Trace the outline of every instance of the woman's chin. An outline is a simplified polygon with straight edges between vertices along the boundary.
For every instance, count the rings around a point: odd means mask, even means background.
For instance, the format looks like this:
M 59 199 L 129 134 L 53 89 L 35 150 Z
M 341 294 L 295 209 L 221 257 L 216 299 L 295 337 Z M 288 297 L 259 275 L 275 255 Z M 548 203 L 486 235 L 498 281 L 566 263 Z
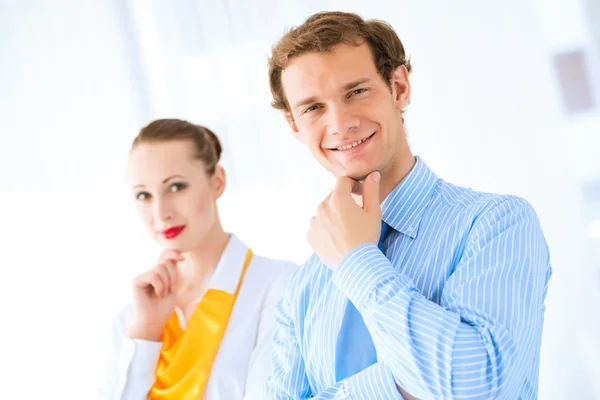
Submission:
M 158 241 L 158 245 L 164 250 L 174 250 L 182 252 L 185 252 L 189 250 L 189 244 L 186 243 L 182 240 L 178 240 L 177 238 L 173 239 L 160 238 Z

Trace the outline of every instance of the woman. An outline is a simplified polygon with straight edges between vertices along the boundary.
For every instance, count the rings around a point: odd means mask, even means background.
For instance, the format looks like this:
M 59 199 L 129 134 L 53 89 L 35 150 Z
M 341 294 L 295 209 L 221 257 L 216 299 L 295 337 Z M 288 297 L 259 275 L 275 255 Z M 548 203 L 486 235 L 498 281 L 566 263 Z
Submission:
M 270 366 L 271 327 L 274 320 L 274 309 L 282 294 L 289 275 L 295 269 L 293 264 L 254 255 L 235 235 L 226 233 L 220 223 L 216 202 L 225 189 L 225 172 L 218 163 L 221 152 L 220 141 L 209 129 L 179 120 L 168 119 L 154 121 L 141 130 L 133 142 L 129 158 L 129 173 L 134 196 L 143 221 L 163 250 L 156 265 L 135 278 L 133 285 L 133 304 L 118 315 L 113 328 L 109 381 L 103 398 L 132 400 L 143 399 L 213 400 L 262 399 L 262 388 Z

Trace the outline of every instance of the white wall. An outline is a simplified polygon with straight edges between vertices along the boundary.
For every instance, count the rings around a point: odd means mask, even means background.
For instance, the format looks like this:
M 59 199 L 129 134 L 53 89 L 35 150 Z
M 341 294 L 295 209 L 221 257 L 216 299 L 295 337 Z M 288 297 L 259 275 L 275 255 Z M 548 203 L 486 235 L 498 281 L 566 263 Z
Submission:
M 112 2 L 68 1 L 59 2 L 24 1 L 0 3 L 0 220 L 2 326 L 0 332 L 3 354 L 0 369 L 3 385 L 1 397 L 9 399 L 87 399 L 102 349 L 98 345 L 99 334 L 109 314 L 115 310 L 117 300 L 124 300 L 132 268 L 129 255 L 132 250 L 139 254 L 143 250 L 125 236 L 136 229 L 124 184 L 123 161 L 129 142 L 142 122 L 140 102 L 124 44 L 120 15 Z
M 111 316 L 127 299 L 130 277 L 152 264 L 157 251 L 139 224 L 125 183 L 124 166 L 129 142 L 143 124 L 157 117 L 183 117 L 212 127 L 223 140 L 230 187 L 220 204 L 225 226 L 238 234 L 259 252 L 300 262 L 310 253 L 303 236 L 312 212 L 333 182 L 293 138 L 282 118 L 271 109 L 265 62 L 271 45 L 289 24 L 297 24 L 320 7 L 356 11 L 366 17 L 384 19 L 394 25 L 410 53 L 414 67 L 412 104 L 406 116 L 412 148 L 445 180 L 482 190 L 520 194 L 537 209 L 551 249 L 555 272 L 550 287 L 541 372 L 540 399 L 599 398 L 600 355 L 598 313 L 587 312 L 599 306 L 597 275 L 584 248 L 585 225 L 581 215 L 578 154 L 568 134 L 574 123 L 562 116 L 550 63 L 553 38 L 561 33 L 549 33 L 539 2 L 510 0 L 501 3 L 461 2 L 356 1 L 262 2 L 155 2 L 131 1 L 0 2 L 0 182 L 0 237 L 6 286 L 0 298 L 8 329 L 1 329 L 0 338 L 7 346 L 9 368 L 0 366 L 0 372 L 12 382 L 10 398 L 86 398 L 103 349 L 97 344 Z M 580 148 L 586 148 L 594 121 L 581 125 Z

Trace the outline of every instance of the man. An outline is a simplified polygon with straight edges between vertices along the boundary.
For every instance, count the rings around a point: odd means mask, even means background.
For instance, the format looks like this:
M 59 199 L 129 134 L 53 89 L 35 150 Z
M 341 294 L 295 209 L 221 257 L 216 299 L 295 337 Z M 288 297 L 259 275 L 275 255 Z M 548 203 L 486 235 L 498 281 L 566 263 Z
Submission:
M 353 13 L 330 12 L 313 15 L 302 25 L 289 31 L 274 47 L 269 70 L 274 107 L 283 111 L 293 131 L 321 164 L 338 178 L 335 188 L 319 207 L 306 236 L 315 253 L 294 276 L 277 312 L 272 371 L 266 385 L 267 399 L 414 399 L 537 399 L 538 373 L 545 298 L 551 271 L 547 246 L 534 210 L 527 202 L 517 197 L 482 193 L 454 186 L 438 178 L 419 157 L 414 157 L 407 143 L 402 113 L 410 101 L 410 65 L 401 42 L 390 25 L 377 21 L 365 21 Z

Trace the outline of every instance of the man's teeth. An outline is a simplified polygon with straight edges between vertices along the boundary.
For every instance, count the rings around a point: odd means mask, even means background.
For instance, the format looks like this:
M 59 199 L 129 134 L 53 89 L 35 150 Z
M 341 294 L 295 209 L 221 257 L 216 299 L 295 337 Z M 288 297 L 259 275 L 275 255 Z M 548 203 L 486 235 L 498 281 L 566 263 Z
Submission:
M 339 147 L 335 150 L 346 150 L 355 147 L 363 142 L 369 138 L 367 137 L 354 142 L 348 145 Z

